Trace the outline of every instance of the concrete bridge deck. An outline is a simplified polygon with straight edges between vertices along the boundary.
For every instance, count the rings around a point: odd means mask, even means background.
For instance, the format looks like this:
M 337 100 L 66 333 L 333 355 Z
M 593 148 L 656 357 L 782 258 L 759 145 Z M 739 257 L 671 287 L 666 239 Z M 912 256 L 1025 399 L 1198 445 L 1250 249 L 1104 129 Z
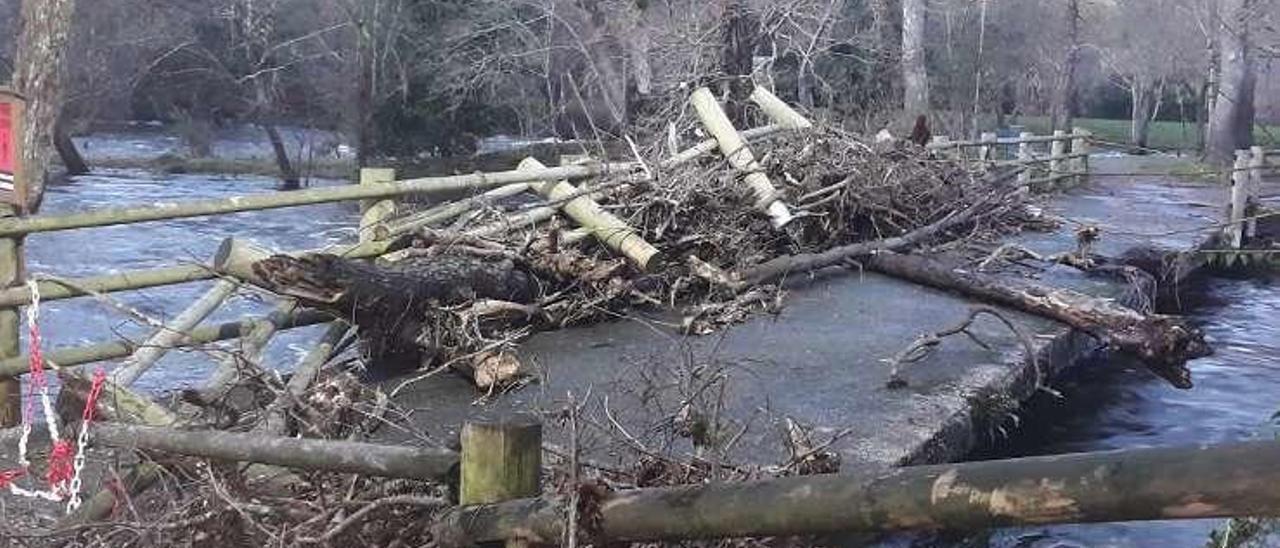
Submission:
M 539 369 L 539 381 L 507 393 L 480 399 L 463 379 L 441 374 L 406 387 L 397 398 L 433 435 L 453 440 L 460 423 L 474 416 L 532 409 L 555 413 L 573 393 L 578 402 L 591 398 L 584 408 L 589 421 L 608 431 L 614 418 L 628 433 L 615 432 L 614 444 L 630 435 L 641 442 L 663 422 L 679 417 L 680 403 L 687 398 L 690 370 L 721 371 L 727 378 L 722 411 L 724 438 L 735 438 L 727 458 L 773 464 L 786 460 L 780 425 L 788 417 L 814 427 L 815 443 L 843 433 L 831 447 L 842 455 L 844 469 L 959 460 L 999 426 L 1014 426 L 1008 415 L 1033 391 L 1035 375 L 1016 337 L 995 319 L 981 318 L 974 329 L 991 348 L 985 349 L 961 337 L 948 337 L 932 356 L 908 368 L 909 388 L 891 391 L 885 385 L 890 366 L 885 361 L 921 334 L 956 325 L 977 303 L 951 294 L 871 273 L 834 271 L 792 287 L 778 316 L 758 315 L 746 323 L 706 337 L 681 337 L 664 318 L 628 318 L 602 325 L 538 334 L 522 346 L 522 356 Z M 1096 251 L 1113 257 L 1141 245 L 1188 251 L 1207 241 L 1220 217 L 1227 191 L 1222 186 L 1179 182 L 1167 177 L 1102 177 L 1045 202 L 1045 213 L 1068 220 L 1053 232 L 1019 234 L 1008 239 L 1045 254 L 1072 250 L 1077 223 L 1089 223 L 1103 230 Z M 1048 377 L 1096 350 L 1096 343 L 1055 322 L 1007 310 L 1004 314 L 1034 338 L 1038 365 Z M 1117 282 L 1088 276 L 1068 267 L 1054 267 L 1038 275 L 1040 281 L 1104 297 L 1118 297 L 1124 288 Z M 1132 170 L 1132 160 L 1097 159 L 1095 169 L 1102 173 Z M 605 459 L 617 450 L 607 442 L 591 451 Z M 604 414 L 605 397 L 611 412 Z

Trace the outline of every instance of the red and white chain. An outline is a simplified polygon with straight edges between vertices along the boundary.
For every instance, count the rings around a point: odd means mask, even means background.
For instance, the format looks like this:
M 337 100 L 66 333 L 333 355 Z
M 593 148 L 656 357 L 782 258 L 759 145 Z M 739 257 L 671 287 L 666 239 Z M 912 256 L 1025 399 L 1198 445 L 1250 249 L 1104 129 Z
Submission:
M 86 402 L 74 449 L 65 441 L 60 438 L 57 420 L 44 371 L 45 360 L 42 353 L 42 345 L 39 323 L 40 296 L 38 283 L 30 279 L 27 283 L 32 297 L 26 312 L 29 341 L 28 349 L 30 366 L 28 392 L 19 444 L 18 462 L 22 469 L 0 472 L 0 485 L 7 483 L 11 493 L 20 496 L 43 499 L 56 502 L 67 501 L 66 511 L 69 515 L 81 505 L 82 473 L 86 460 L 89 425 L 92 421 L 97 401 L 105 381 L 105 372 L 101 369 L 96 370 Z M 53 445 L 48 459 L 47 490 L 30 490 L 17 485 L 14 480 L 24 475 L 31 465 L 28 455 L 29 438 L 35 421 L 34 396 L 39 397 L 49 435 Z

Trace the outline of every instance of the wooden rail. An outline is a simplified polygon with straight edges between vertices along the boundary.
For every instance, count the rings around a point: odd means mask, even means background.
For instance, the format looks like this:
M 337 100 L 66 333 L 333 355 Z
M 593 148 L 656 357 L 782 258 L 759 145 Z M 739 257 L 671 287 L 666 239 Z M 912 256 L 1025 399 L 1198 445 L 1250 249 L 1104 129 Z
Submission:
M 361 235 L 357 243 L 320 250 L 357 259 L 382 255 L 390 244 L 378 236 L 394 235 L 384 224 L 396 207 L 392 198 L 413 194 L 465 191 L 476 192 L 543 180 L 567 180 L 616 174 L 652 176 L 641 162 L 590 162 L 556 167 L 398 180 L 392 170 L 367 169 L 361 172 L 361 184 L 186 202 L 172 205 L 112 208 L 62 215 L 23 217 L 0 214 L 0 299 L 0 428 L 15 425 L 20 419 L 20 387 L 17 377 L 27 371 L 26 357 L 19 354 L 19 307 L 29 303 L 34 295 L 19 279 L 23 237 L 28 234 L 196 217 L 347 201 L 362 201 Z M 211 264 L 189 264 L 70 279 L 45 277 L 36 281 L 42 301 L 52 301 L 92 295 L 102 298 L 103 294 L 214 279 L 226 275 L 244 280 L 248 270 L 241 265 L 231 268 L 215 259 Z M 278 330 L 326 322 L 330 318 L 307 312 L 290 312 L 293 308 L 284 305 L 268 318 L 197 327 L 179 337 L 162 331 L 172 326 L 163 327 L 148 339 L 168 341 L 175 346 L 190 346 L 245 337 L 251 359 L 259 359 L 261 349 Z M 68 366 L 130 357 L 143 365 L 122 380 L 133 381 L 164 349 L 140 349 L 126 342 L 107 342 L 46 352 L 46 365 Z M 707 139 L 658 163 L 657 169 L 673 168 L 716 150 L 717 140 Z M 741 132 L 744 139 L 752 140 L 806 127 L 793 119 Z M 209 312 L 220 304 L 210 302 L 191 312 L 192 320 Z M 777 99 L 766 93 L 755 100 Z
M 1280 441 L 1257 441 L 1214 446 L 1151 448 L 900 468 L 872 475 L 852 473 L 795 477 L 736 483 L 717 482 L 673 487 L 637 489 L 611 493 L 595 505 L 596 542 L 641 542 L 743 537 L 790 536 L 848 532 L 871 533 L 907 530 L 977 530 L 1004 526 L 1280 515 L 1280 466 Z M 444 517 L 438 531 L 471 543 L 499 541 L 558 544 L 565 531 L 566 500 L 544 496 L 458 508 Z

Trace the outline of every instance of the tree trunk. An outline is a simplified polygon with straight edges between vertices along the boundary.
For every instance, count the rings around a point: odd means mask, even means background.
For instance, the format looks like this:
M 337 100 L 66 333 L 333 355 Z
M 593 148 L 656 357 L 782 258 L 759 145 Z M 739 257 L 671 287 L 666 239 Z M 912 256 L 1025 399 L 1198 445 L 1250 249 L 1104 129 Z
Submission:
M 419 365 L 418 361 L 439 349 L 431 344 L 437 341 L 435 336 L 423 338 L 423 334 L 442 327 L 433 323 L 442 308 L 489 300 L 530 304 L 535 297 L 536 283 L 532 275 L 507 258 L 458 253 L 407 259 L 387 268 L 327 254 L 311 254 L 298 257 L 278 255 L 251 265 L 257 282 L 280 294 L 296 298 L 304 305 L 325 310 L 355 325 L 375 362 L 385 361 L 399 365 Z
M 1135 82 L 1131 87 L 1131 129 L 1130 142 L 1133 147 L 1141 152 L 1147 148 L 1149 131 L 1150 112 L 1152 99 L 1151 92 L 1145 84 Z
M 1090 335 L 1107 344 L 1111 349 L 1133 355 L 1142 360 L 1149 369 L 1178 388 L 1187 389 L 1192 387 L 1190 373 L 1185 364 L 1188 360 L 1208 355 L 1210 350 L 1201 332 L 1178 317 L 1152 314 L 1144 315 L 1108 299 L 1097 298 L 1073 291 L 1019 280 L 1008 279 L 957 269 L 938 261 L 924 257 L 884 252 L 866 257 L 863 264 L 868 269 L 913 282 L 953 291 L 994 304 L 1005 306 L 1059 321 Z
M 71 137 L 65 123 L 65 115 L 57 117 L 53 134 L 53 144 L 66 170 L 67 175 L 72 176 L 85 175 L 90 173 L 90 169 Z
M 742 0 L 727 0 L 724 7 L 723 18 L 724 23 L 721 64 L 725 80 L 725 109 L 733 123 L 739 127 L 751 127 L 746 115 L 746 104 L 753 87 L 751 77 L 754 67 L 754 54 L 758 29 L 758 23 L 748 9 Z
M 901 65 L 904 93 L 904 111 L 911 116 L 929 113 L 930 107 L 930 95 L 926 59 L 926 0 L 903 0 L 902 60 Z
M 1234 158 L 1234 150 L 1247 148 L 1252 145 L 1252 132 L 1254 113 L 1254 89 L 1256 84 L 1249 30 L 1255 5 L 1254 0 L 1224 0 L 1219 8 L 1218 41 L 1218 62 L 1219 72 L 1218 93 L 1213 102 L 1207 145 L 1207 157 L 1218 164 L 1229 164 Z
M 66 48 L 72 26 L 75 7 L 75 0 L 23 0 L 21 10 L 22 29 L 17 42 L 16 65 L 13 79 L 16 90 L 27 98 L 26 121 L 21 141 L 23 148 L 23 164 L 29 180 L 27 208 L 32 211 L 38 209 L 50 163 L 56 123 L 64 102 L 66 71 Z
M 867 88 L 866 93 L 874 101 L 882 101 L 887 104 L 900 104 L 896 84 L 897 78 L 893 76 L 897 64 L 901 40 L 900 18 L 901 10 L 894 4 L 894 0 L 870 0 L 870 9 L 872 13 L 872 34 L 875 41 L 864 78 Z
M 288 152 L 282 137 L 274 124 L 264 123 L 260 125 L 267 135 L 271 145 L 275 159 L 279 169 L 282 183 L 281 190 L 297 190 L 301 188 L 300 178 L 289 157 Z
M 1054 91 L 1053 102 L 1051 109 L 1051 132 L 1060 129 L 1070 131 L 1073 121 L 1076 86 L 1075 79 L 1080 56 L 1080 40 L 1079 25 L 1080 19 L 1079 0 L 1068 0 L 1066 9 L 1067 25 L 1067 37 L 1068 41 L 1060 79 Z

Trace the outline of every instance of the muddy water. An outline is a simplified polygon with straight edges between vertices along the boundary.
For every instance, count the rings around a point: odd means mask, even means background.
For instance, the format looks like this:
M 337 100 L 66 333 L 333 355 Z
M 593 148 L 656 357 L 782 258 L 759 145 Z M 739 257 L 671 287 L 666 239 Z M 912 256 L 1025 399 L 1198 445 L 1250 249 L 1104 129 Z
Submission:
M 1276 435 L 1279 430 L 1274 414 L 1280 409 L 1280 293 L 1280 274 L 1268 277 L 1241 279 L 1216 278 L 1205 280 L 1201 289 L 1183 299 L 1187 313 L 1202 326 L 1217 352 L 1192 364 L 1197 386 L 1189 391 L 1177 391 L 1143 371 L 1139 364 L 1121 360 L 1099 360 L 1077 370 L 1059 384 L 1065 398 L 1060 400 L 1048 397 L 1036 398 L 1022 416 L 1024 427 L 1000 453 L 986 456 L 1000 458 L 1141 447 L 1226 442 Z M 990 539 L 990 546 L 1037 548 L 1060 547 L 1204 547 L 1210 531 L 1223 525 L 1223 520 L 1194 521 L 1109 524 L 1020 529 L 999 532 Z M 1280 546 L 1280 538 L 1271 538 L 1265 546 Z
M 315 206 L 32 235 L 27 241 L 28 271 L 34 275 L 77 277 L 209 260 L 223 238 L 233 236 L 249 238 L 273 249 L 290 250 L 314 248 L 339 241 L 352 241 L 358 216 L 354 205 L 331 204 Z M 116 171 L 75 178 L 72 184 L 53 187 L 47 194 L 41 213 L 54 214 L 124 206 L 141 206 L 275 191 L 276 181 L 268 178 L 197 175 L 150 175 L 142 172 Z M 41 309 L 41 325 L 48 348 L 110 340 L 119 335 L 135 341 L 148 331 L 126 316 L 89 298 L 44 303 Z M 206 352 L 174 352 L 138 382 L 143 389 L 167 389 L 194 384 L 207 377 L 213 365 Z M 116 298 L 149 316 L 164 320 L 177 314 L 212 284 L 208 282 L 114 294 Z M 315 327 L 294 331 L 277 338 L 268 352 L 268 366 L 291 366 L 294 355 L 304 351 L 306 341 L 315 338 Z M 270 307 L 252 292 L 241 292 L 217 313 L 210 321 L 231 321 L 246 314 L 266 312 Z M 338 184 L 332 181 L 315 184 Z

